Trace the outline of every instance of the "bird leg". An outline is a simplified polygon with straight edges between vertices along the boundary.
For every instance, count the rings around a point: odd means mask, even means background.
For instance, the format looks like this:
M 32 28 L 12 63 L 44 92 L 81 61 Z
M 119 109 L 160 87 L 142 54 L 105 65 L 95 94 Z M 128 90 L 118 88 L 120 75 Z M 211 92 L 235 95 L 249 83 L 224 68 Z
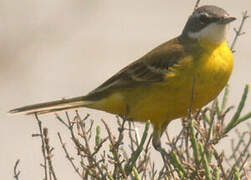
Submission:
M 158 151 L 159 151 L 161 155 L 164 162 L 165 165 L 166 163 L 170 157 L 170 156 L 161 145 L 161 135 L 163 134 L 157 131 L 154 131 L 152 135 L 153 139 L 152 140 L 153 147 Z

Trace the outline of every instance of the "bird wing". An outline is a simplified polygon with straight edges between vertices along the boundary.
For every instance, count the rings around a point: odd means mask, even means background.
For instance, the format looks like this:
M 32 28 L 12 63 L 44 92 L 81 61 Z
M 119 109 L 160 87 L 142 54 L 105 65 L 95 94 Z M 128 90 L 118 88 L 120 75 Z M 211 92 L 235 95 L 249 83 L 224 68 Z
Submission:
M 92 100 L 101 98 L 115 91 L 123 89 L 130 89 L 139 86 L 150 85 L 148 84 L 164 81 L 166 73 L 168 73 L 169 68 L 176 64 L 182 59 L 186 56 L 186 54 L 183 46 L 179 43 L 179 39 L 176 38 L 163 44 L 154 49 L 143 57 L 124 68 L 116 74 L 102 84 L 87 95 L 85 99 Z

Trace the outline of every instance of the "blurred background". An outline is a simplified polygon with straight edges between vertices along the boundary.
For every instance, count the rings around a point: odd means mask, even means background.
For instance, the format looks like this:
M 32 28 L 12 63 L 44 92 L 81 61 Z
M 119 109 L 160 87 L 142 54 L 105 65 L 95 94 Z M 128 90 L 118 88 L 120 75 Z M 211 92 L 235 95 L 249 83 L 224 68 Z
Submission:
M 32 116 L 10 116 L 5 112 L 16 107 L 41 102 L 83 95 L 95 88 L 119 70 L 160 44 L 180 34 L 188 17 L 192 12 L 196 1 L 178 1 L 164 0 L 146 1 L 140 0 L 136 1 L 132 0 L 123 1 L 109 0 L 104 1 L 98 0 L 76 0 L 72 1 L 64 0 L 26 0 L 18 1 L 0 0 L 0 114 L 1 125 L 0 130 L 1 143 L 0 158 L 0 179 L 13 179 L 13 167 L 16 160 L 21 159 L 19 167 L 21 171 L 20 178 L 29 180 L 34 179 L 41 179 L 43 173 L 40 164 L 42 160 L 40 142 L 39 138 L 32 138 L 30 134 L 38 132 L 36 121 Z M 250 51 L 251 33 L 251 19 L 248 19 L 244 27 L 245 35 L 240 37 L 236 45 L 235 60 L 235 67 L 230 82 L 230 104 L 238 104 L 245 84 L 251 84 L 251 55 Z M 244 10 L 251 12 L 250 0 L 234 1 L 202 0 L 200 5 L 211 4 L 225 8 L 233 16 L 239 19 L 230 25 L 229 42 L 232 42 L 234 35 L 233 27 L 238 27 Z M 66 159 L 61 149 L 55 149 L 55 166 L 59 179 L 75 179 L 75 174 Z M 51 115 L 41 116 L 44 125 L 48 127 L 52 146 L 60 147 L 56 134 L 59 130 L 64 137 L 65 128 Z M 99 118 L 103 118 L 115 124 L 115 117 L 106 113 L 85 109 L 81 113 L 90 113 L 93 120 L 100 124 Z M 179 120 L 171 123 L 168 129 L 173 136 L 177 135 L 180 124 Z M 244 113 L 251 110 L 251 98 L 249 96 Z M 245 125 L 239 129 L 247 130 Z M 226 149 L 230 146 L 226 144 Z

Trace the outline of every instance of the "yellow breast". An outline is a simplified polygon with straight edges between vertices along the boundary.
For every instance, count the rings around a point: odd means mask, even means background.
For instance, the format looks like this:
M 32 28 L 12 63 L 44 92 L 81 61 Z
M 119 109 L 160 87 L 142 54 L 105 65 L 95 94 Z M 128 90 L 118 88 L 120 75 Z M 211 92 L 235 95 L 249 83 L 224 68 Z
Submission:
M 192 106 L 194 110 L 201 108 L 217 97 L 227 83 L 231 74 L 233 66 L 233 56 L 226 42 L 224 42 L 218 46 L 212 45 L 205 42 L 201 44 L 203 50 L 199 57 L 193 56 L 188 56 L 182 60 L 176 65 L 169 69 L 164 82 L 150 84 L 149 86 L 139 87 L 130 89 L 122 90 L 113 94 L 107 98 L 101 100 L 93 105 L 89 105 L 90 107 L 116 114 L 124 115 L 132 120 L 144 122 L 150 120 L 154 127 L 155 128 L 161 128 L 168 124 L 171 120 L 186 116 L 191 105 L 191 99 L 193 86 L 193 82 L 195 82 L 194 89 L 194 98 Z
M 218 96 L 218 95 L 226 85 L 231 75 L 233 67 L 233 56 L 231 51 L 229 48 L 228 44 L 225 42 L 219 46 L 215 49 L 214 49 L 212 53 L 206 53 L 200 59 L 195 67 L 195 96 L 194 105 L 196 109 L 201 107 L 207 104 Z M 209 52 L 211 47 L 210 44 L 206 47 L 209 48 Z
M 167 124 L 172 120 L 181 117 L 186 116 L 190 107 L 191 103 L 192 90 L 194 79 L 195 78 L 193 110 L 201 108 L 218 96 L 227 83 L 231 74 L 233 66 L 233 55 L 226 42 L 224 42 L 216 48 L 209 44 L 201 44 L 206 47 L 199 59 L 196 59 L 192 56 L 187 57 L 178 64 L 174 66 L 166 76 L 166 82 L 153 85 L 146 89 L 139 89 L 134 92 L 134 99 L 127 96 L 130 103 L 131 110 L 129 115 L 132 118 L 139 121 L 145 121 L 150 119 L 155 126 L 162 126 L 163 123 Z

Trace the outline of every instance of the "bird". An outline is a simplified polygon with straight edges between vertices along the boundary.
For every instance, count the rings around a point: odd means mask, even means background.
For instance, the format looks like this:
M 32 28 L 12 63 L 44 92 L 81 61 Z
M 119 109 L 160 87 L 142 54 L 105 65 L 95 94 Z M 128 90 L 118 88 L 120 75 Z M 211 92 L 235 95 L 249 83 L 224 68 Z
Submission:
M 43 114 L 72 109 L 85 108 L 95 109 L 122 116 L 129 120 L 143 123 L 149 121 L 153 125 L 152 142 L 154 148 L 158 151 L 162 149 L 160 138 L 168 125 L 173 120 L 188 116 L 190 108 L 192 113 L 206 105 L 217 97 L 227 84 L 232 72 L 234 64 L 234 58 L 227 41 L 228 25 L 237 18 L 231 16 L 222 8 L 212 5 L 205 5 L 196 8 L 189 17 L 180 35 L 160 45 L 124 68 L 110 78 L 95 89 L 87 94 L 83 96 L 30 105 L 10 110 L 9 113 L 14 114 L 18 113 L 29 114 Z

